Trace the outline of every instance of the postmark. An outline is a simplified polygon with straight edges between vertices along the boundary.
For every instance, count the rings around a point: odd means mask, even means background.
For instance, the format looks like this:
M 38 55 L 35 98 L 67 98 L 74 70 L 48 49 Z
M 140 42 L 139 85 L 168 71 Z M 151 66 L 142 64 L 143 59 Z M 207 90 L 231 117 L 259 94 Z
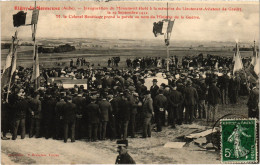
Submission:
M 256 125 L 256 119 L 223 119 L 220 121 L 221 131 L 221 159 L 222 163 L 253 163 L 257 162 L 258 158 L 257 149 Z

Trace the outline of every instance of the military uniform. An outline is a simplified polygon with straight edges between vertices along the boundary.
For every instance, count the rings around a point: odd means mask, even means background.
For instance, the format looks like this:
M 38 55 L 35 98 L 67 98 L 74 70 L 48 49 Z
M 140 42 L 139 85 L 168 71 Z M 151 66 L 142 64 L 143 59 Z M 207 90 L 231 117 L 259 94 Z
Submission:
M 117 156 L 115 164 L 136 164 L 132 157 L 127 153 L 126 153 L 122 155 L 119 155 Z

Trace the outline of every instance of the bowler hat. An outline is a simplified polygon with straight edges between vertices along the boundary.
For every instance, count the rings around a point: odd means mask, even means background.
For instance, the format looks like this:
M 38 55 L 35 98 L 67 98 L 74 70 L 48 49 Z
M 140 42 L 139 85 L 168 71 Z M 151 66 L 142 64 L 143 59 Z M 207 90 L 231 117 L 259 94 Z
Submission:
M 153 82 L 158 82 L 157 79 L 153 79 Z

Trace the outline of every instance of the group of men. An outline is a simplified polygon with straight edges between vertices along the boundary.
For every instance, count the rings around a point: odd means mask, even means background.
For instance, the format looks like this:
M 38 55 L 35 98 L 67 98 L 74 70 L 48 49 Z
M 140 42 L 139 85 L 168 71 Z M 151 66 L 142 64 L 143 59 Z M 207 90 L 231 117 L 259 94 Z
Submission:
M 11 130 L 13 140 L 16 140 L 19 131 L 23 140 L 27 131 L 29 133 L 29 137 L 63 139 L 65 143 L 70 136 L 72 142 L 78 139 L 86 139 L 86 141 L 93 141 L 109 139 L 121 139 L 126 140 L 129 136 L 133 138 L 137 137 L 137 133 L 141 132 L 142 138 L 151 137 L 151 133 L 153 129 L 152 123 L 156 124 L 156 131 L 160 132 L 167 125 L 173 128 L 184 123 L 189 125 L 197 118 L 203 118 L 210 122 L 215 122 L 218 109 L 218 104 L 236 103 L 240 92 L 244 83 L 238 73 L 231 75 L 228 68 L 219 68 L 217 73 L 214 67 L 207 69 L 199 67 L 167 72 L 163 70 L 155 69 L 146 70 L 116 69 L 111 68 L 95 69 L 72 69 L 67 67 L 63 69 L 46 69 L 41 72 L 42 77 L 49 77 L 51 72 L 53 77 L 59 77 L 68 75 L 68 78 L 76 79 L 72 75 L 78 74 L 81 79 L 85 79 L 88 86 L 88 90 L 82 86 L 74 86 L 74 88 L 66 89 L 56 84 L 51 84 L 46 80 L 42 82 L 42 88 L 37 91 L 28 82 L 28 68 L 20 68 L 16 73 L 16 84 L 12 85 L 11 93 L 8 93 L 8 99 L 6 88 L 2 89 L 2 125 L 3 139 L 6 139 L 6 134 Z M 258 83 L 250 83 L 251 90 L 248 103 L 249 110 L 248 117 L 258 117 Z M 147 88 L 145 82 L 147 77 L 153 77 L 159 72 L 164 72 L 165 78 L 168 80 L 168 84 L 157 84 L 158 80 L 154 77 L 152 87 Z

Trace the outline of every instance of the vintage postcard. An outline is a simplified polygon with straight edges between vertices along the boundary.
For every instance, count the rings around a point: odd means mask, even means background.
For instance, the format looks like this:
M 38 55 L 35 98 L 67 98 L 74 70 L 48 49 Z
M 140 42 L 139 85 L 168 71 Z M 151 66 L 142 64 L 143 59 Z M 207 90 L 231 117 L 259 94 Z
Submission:
M 198 1 L 194 2 L 178 1 L 128 1 L 99 0 L 95 1 L 0 1 L 1 15 L 1 164 L 185 164 L 258 163 L 259 98 L 259 1 L 224 1 L 220 2 L 210 1 Z

